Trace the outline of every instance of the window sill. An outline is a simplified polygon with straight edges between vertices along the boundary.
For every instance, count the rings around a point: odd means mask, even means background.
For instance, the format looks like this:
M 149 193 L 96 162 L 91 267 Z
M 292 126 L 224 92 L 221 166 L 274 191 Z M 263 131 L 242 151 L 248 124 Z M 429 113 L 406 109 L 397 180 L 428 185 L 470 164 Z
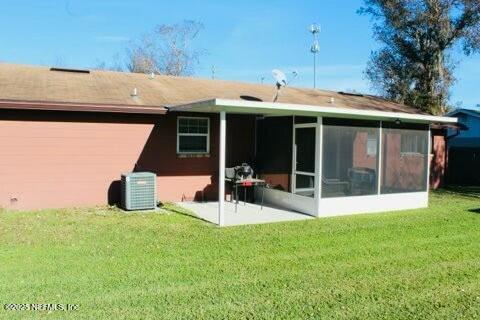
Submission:
M 177 158 L 210 158 L 210 153 L 177 153 Z
M 412 157 L 410 156 L 416 157 L 420 157 L 425 156 L 421 153 L 413 152 L 401 152 L 400 155 L 402 157 Z

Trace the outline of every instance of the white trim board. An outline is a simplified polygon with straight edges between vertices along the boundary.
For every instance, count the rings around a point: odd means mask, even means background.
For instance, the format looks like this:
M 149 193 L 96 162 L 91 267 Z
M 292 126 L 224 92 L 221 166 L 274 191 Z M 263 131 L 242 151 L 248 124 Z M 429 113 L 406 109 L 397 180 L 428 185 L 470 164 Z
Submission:
M 339 216 L 356 214 L 384 212 L 424 208 L 428 207 L 428 192 L 419 192 L 358 196 L 330 198 L 321 198 L 319 201 L 319 213 L 315 209 L 315 202 L 314 198 L 302 196 L 283 191 L 272 189 L 265 189 L 264 199 L 265 203 L 280 207 L 315 216 L 320 217 Z M 261 199 L 261 186 L 255 189 L 255 195 L 257 200 Z
M 273 115 L 290 115 L 313 116 L 320 116 L 355 119 L 368 119 L 377 120 L 394 121 L 398 119 L 406 122 L 427 123 L 457 123 L 457 118 L 398 112 L 393 112 L 344 108 L 332 106 L 323 106 L 266 102 L 223 99 L 210 99 L 189 103 L 176 105 L 167 107 L 169 111 L 180 111 L 197 112 L 216 113 L 223 111 L 230 113 L 262 114 L 266 116 Z
M 357 196 L 334 198 L 321 198 L 319 217 L 335 216 L 365 213 L 385 212 L 412 209 L 424 208 L 428 207 L 428 192 L 414 192 L 410 193 L 405 193 L 387 194 L 363 196 Z

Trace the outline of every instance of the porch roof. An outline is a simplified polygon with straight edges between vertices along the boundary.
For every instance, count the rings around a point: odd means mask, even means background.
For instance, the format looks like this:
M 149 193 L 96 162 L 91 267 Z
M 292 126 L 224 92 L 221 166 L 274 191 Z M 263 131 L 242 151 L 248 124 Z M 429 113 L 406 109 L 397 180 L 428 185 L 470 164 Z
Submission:
M 321 116 L 354 119 L 366 119 L 375 120 L 394 121 L 398 119 L 405 122 L 428 123 L 439 123 L 452 124 L 457 123 L 457 118 L 451 117 L 435 116 L 423 114 L 416 114 L 400 112 L 369 110 L 363 110 L 340 107 L 336 107 L 334 102 L 329 106 L 308 105 L 272 102 L 265 102 L 227 99 L 207 99 L 184 104 L 173 105 L 166 108 L 170 111 L 210 113 L 217 113 L 223 111 L 228 113 L 247 114 L 257 114 L 265 116 L 289 116 L 293 115 L 304 116 Z

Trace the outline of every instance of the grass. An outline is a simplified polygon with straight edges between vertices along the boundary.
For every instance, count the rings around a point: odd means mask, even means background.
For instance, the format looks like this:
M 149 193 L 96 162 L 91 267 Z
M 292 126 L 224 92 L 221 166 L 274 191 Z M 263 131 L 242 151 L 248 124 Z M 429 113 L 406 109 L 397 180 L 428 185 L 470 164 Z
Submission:
M 0 318 L 95 319 L 320 319 L 469 319 L 480 317 L 480 199 L 472 190 L 445 190 L 432 193 L 430 208 L 384 214 L 374 214 L 265 225 L 219 228 L 178 212 L 178 208 L 171 207 L 163 213 L 126 213 L 110 208 L 16 212 L 0 211 Z M 77 311 L 12 311 L 3 309 L 4 303 L 78 303 Z

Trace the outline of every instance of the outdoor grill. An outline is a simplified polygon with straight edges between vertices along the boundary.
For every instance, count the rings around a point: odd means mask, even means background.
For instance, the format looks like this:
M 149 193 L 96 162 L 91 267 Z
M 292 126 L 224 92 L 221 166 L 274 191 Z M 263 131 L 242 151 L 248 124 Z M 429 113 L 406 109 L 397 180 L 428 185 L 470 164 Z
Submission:
M 230 182 L 234 191 L 235 199 L 235 211 L 237 211 L 238 197 L 238 187 L 244 187 L 244 206 L 246 202 L 246 188 L 248 187 L 261 186 L 265 187 L 265 181 L 254 177 L 254 171 L 251 166 L 246 163 L 242 163 L 241 165 L 225 169 L 225 176 L 226 180 Z M 263 198 L 264 192 L 262 188 L 262 196 L 261 209 L 263 209 Z
M 246 163 L 243 163 L 239 166 L 234 167 L 235 173 L 235 179 L 238 180 L 242 180 L 249 179 L 253 178 L 254 172 L 251 166 Z

